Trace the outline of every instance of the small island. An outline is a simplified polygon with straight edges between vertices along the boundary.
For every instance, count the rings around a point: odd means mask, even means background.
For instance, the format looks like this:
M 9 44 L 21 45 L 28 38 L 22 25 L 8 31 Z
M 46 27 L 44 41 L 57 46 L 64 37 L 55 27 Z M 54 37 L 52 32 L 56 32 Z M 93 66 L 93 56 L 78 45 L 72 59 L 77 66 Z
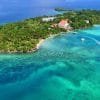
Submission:
M 60 11 L 58 12 L 67 11 L 67 9 L 63 8 L 55 8 L 55 11 Z
M 45 16 L 33 18 L 27 19 L 23 21 L 14 23 L 10 23 L 5 25 L 1 25 L 0 28 L 0 53 L 25 53 L 34 51 L 38 49 L 39 48 L 39 44 L 41 44 L 41 40 L 43 43 L 44 39 L 45 39 L 52 35 L 58 34 L 62 32 L 67 32 L 72 30 L 81 29 L 87 28 L 90 27 L 95 24 L 100 24 L 100 11 L 94 10 L 83 10 L 79 11 L 72 11 L 66 12 L 62 14 L 59 14 L 55 16 Z

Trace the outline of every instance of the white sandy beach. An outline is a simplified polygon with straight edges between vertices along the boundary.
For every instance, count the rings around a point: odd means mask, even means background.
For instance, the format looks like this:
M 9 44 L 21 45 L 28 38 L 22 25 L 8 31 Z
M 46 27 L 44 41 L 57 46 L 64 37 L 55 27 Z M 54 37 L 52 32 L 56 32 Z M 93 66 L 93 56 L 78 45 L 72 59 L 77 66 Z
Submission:
M 42 44 L 45 40 L 46 39 L 40 39 L 39 43 L 37 44 L 36 49 L 39 49 Z

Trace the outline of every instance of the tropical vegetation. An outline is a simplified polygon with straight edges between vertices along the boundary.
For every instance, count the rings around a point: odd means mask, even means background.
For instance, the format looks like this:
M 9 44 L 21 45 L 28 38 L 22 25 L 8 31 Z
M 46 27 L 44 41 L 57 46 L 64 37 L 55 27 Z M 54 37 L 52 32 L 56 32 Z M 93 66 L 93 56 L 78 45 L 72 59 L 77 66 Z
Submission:
M 10 23 L 5 25 L 1 25 L 0 28 L 0 50 L 1 54 L 2 52 L 6 53 L 7 52 L 11 53 L 15 52 L 24 53 L 32 51 L 36 49 L 36 46 L 40 39 L 44 39 L 53 34 L 59 34 L 57 33 L 68 31 L 58 27 L 51 27 L 53 24 L 58 23 L 63 19 L 69 19 L 70 21 L 70 25 L 72 28 L 73 29 L 87 28 L 93 25 L 94 24 L 100 24 L 100 11 L 92 10 L 83 10 L 79 11 L 69 11 L 62 14 L 60 14 L 56 15 L 54 21 L 43 22 L 42 19 L 43 18 L 48 16 L 45 16 L 39 17 L 27 19 L 23 21 L 14 23 Z M 88 24 L 87 22 L 88 20 Z

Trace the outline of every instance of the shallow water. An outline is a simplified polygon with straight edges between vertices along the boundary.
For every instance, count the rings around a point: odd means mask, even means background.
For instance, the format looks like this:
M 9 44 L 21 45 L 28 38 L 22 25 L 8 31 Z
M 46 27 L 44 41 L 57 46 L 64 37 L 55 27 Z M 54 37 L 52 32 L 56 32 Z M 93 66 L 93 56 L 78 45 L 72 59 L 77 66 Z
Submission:
M 95 27 L 85 30 L 80 30 L 76 33 L 78 34 L 72 34 L 75 32 L 73 32 L 69 34 L 64 34 L 51 38 L 48 39 L 43 43 L 38 51 L 30 54 L 16 55 L 13 54 L 9 55 L 4 54 L 0 55 L 0 100 L 100 100 L 100 26 L 93 26 Z M 80 40 L 84 37 L 84 41 Z

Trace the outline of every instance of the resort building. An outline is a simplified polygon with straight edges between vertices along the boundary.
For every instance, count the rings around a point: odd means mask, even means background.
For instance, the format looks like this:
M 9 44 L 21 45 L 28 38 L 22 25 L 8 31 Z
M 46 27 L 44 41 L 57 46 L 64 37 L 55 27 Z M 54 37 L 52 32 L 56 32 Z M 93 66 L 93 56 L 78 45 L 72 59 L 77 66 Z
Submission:
M 85 20 L 85 21 L 88 25 L 90 22 L 89 20 Z
M 46 22 L 53 21 L 56 17 L 46 17 L 41 19 L 43 20 L 41 21 Z
M 58 27 L 61 28 L 68 30 L 71 29 L 69 22 L 69 20 L 67 18 L 66 20 L 62 20 L 58 23 Z

